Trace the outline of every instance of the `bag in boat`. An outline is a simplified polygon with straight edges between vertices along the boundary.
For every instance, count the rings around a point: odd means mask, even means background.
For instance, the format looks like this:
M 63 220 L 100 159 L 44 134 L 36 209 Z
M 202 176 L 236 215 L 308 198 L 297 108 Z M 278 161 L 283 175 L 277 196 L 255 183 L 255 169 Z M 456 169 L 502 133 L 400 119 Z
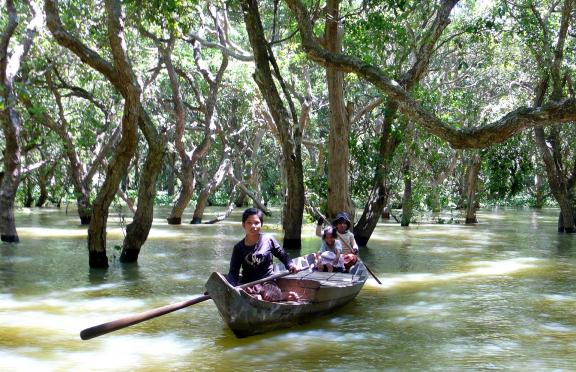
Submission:
M 352 254 L 344 254 L 343 257 L 345 271 L 349 271 L 350 268 L 357 263 L 358 259 L 356 255 Z
M 333 264 L 334 259 L 335 261 L 336 254 L 333 252 L 329 251 L 325 251 L 320 254 L 320 264 Z

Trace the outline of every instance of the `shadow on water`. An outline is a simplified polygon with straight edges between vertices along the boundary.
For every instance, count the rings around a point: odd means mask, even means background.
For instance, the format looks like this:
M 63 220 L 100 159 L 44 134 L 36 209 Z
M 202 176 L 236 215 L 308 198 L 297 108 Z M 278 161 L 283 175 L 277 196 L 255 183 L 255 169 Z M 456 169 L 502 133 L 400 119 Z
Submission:
M 88 271 L 88 277 L 90 284 L 95 285 L 93 286 L 98 286 L 106 283 L 109 275 L 109 273 L 107 269 L 95 268 L 89 268 Z
M 560 257 L 570 258 L 576 256 L 576 234 L 560 234 L 556 237 L 555 242 L 556 254 Z

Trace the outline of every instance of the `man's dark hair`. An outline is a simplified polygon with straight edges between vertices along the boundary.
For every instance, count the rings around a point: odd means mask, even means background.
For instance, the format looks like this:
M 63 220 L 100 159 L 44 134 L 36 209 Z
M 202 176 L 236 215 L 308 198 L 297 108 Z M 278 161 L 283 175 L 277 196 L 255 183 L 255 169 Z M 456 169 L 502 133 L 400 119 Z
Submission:
M 256 208 L 249 208 L 245 210 L 242 215 L 242 223 L 244 224 L 245 221 L 252 215 L 257 215 L 259 218 L 261 223 L 263 224 L 263 213 L 260 209 Z

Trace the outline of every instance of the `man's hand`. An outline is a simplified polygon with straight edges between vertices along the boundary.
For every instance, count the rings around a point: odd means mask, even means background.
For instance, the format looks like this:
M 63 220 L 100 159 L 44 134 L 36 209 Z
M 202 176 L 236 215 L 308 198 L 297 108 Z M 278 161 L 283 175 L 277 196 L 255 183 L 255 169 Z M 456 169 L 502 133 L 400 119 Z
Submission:
M 299 296 L 296 292 L 292 291 L 289 292 L 285 294 L 287 295 L 285 296 L 287 301 L 297 301 L 299 300 Z
M 289 272 L 293 274 L 298 272 L 298 269 L 295 267 L 297 266 L 291 265 L 288 270 Z

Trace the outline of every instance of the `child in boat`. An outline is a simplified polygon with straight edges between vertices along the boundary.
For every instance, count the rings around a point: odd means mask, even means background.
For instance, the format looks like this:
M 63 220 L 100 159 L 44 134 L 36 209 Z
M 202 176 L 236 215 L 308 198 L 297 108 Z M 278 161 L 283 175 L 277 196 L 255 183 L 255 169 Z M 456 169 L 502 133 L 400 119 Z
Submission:
M 322 244 L 319 252 L 316 253 L 316 266 L 318 271 L 338 272 L 342 272 L 343 270 L 342 244 L 337 238 L 336 231 L 332 226 L 329 226 L 324 229 L 322 236 Z
M 339 241 L 342 242 L 343 249 L 344 271 L 348 271 L 357 261 L 358 247 L 353 234 L 350 230 L 351 226 L 351 222 L 346 212 L 339 212 L 336 216 L 331 225 L 336 229 L 336 234 Z M 318 221 L 316 229 L 316 235 L 321 237 L 321 227 L 324 221 L 322 216 Z
M 341 212 L 337 214 L 336 218 L 331 224 L 336 228 L 336 232 L 339 240 L 342 242 L 344 254 L 343 253 L 344 268 L 347 272 L 358 260 L 357 256 L 359 249 L 353 234 L 350 230 L 351 226 L 351 223 L 347 213 L 345 212 Z

